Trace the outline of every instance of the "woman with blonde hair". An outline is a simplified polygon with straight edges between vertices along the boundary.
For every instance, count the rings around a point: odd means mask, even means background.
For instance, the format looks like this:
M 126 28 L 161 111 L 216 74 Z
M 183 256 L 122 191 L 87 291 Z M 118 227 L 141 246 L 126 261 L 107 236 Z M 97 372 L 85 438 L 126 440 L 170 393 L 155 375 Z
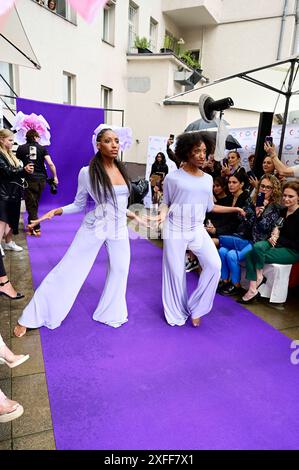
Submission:
M 33 173 L 33 166 L 31 163 L 23 167 L 22 162 L 15 157 L 12 151 L 14 140 L 12 132 L 6 129 L 1 129 L 0 132 L 0 241 L 8 231 L 9 227 L 15 235 L 18 233 L 18 228 L 20 212 L 21 197 L 23 184 L 22 179 L 25 175 L 25 172 L 29 173 Z M 16 292 L 7 277 L 1 255 L 0 258 L 0 296 L 3 295 L 13 300 L 22 298 L 24 296 Z
M 279 217 L 281 193 L 279 180 L 273 175 L 267 174 L 262 176 L 258 183 L 257 190 L 251 201 L 249 199 L 244 207 L 246 214 L 246 218 L 242 220 L 236 230 L 230 235 L 223 235 L 219 237 L 220 248 L 219 253 L 222 262 L 221 275 L 222 282 L 218 292 L 223 295 L 232 295 L 240 293 L 242 289 L 240 284 L 241 274 L 240 261 L 242 261 L 253 248 L 253 244 L 258 241 L 265 240 L 269 237 L 274 226 Z

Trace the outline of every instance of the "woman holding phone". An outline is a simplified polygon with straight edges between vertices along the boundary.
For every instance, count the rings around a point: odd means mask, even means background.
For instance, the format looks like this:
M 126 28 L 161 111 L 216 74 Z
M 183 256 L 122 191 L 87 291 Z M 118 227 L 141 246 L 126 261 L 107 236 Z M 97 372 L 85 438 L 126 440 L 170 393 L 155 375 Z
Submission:
M 241 276 L 241 270 L 240 263 L 252 249 L 254 243 L 258 241 L 267 239 L 270 235 L 279 216 L 281 195 L 280 184 L 277 178 L 271 175 L 263 175 L 258 184 L 257 191 L 251 200 L 249 199 L 246 203 L 244 209 L 246 213 L 246 218 L 240 222 L 235 232 L 231 235 L 223 235 L 219 237 L 220 248 L 219 253 L 222 262 L 221 275 L 221 280 L 218 292 L 223 295 L 232 295 L 241 293 L 241 286 L 240 282 Z

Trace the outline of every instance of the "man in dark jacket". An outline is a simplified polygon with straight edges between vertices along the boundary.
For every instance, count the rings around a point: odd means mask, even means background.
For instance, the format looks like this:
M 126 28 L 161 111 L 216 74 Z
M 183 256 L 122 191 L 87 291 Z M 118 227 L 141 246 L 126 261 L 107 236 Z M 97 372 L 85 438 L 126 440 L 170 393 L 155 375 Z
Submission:
M 45 166 L 45 162 L 47 163 L 53 176 L 53 182 L 58 186 L 58 180 L 55 166 L 45 147 L 41 146 L 38 142 L 40 137 L 37 131 L 31 128 L 26 134 L 26 144 L 19 146 L 17 150 L 16 155 L 25 165 L 29 162 L 34 163 L 34 173 L 25 177 L 29 186 L 25 190 L 24 196 L 26 207 L 28 214 L 28 224 L 32 220 L 38 219 L 38 207 L 41 195 L 45 187 L 47 178 L 47 172 Z M 33 229 L 28 233 L 31 235 L 40 236 L 40 225 L 38 225 Z

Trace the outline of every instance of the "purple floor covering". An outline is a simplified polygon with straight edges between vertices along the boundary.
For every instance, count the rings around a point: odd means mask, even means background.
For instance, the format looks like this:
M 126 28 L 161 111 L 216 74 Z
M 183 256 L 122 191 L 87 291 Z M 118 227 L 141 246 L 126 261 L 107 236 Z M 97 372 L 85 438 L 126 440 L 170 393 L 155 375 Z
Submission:
M 256 317 L 231 299 L 217 296 L 211 313 L 202 319 L 202 327 L 195 329 L 189 323 L 182 327 L 169 327 L 164 320 L 161 301 L 161 250 L 145 240 L 131 240 L 132 257 L 127 294 L 129 322 L 117 330 L 93 321 L 92 316 L 104 284 L 107 254 L 102 250 L 70 313 L 60 328 L 54 330 L 40 329 L 54 430 L 57 449 L 298 449 L 299 387 L 299 367 L 291 364 L 290 340 Z M 73 215 L 44 223 L 42 238 L 28 240 L 33 277 L 35 288 L 64 254 L 82 218 Z M 189 289 L 194 288 L 197 278 L 195 273 L 188 275 Z M 81 266 L 74 266 L 74 272 L 68 274 L 71 278 Z

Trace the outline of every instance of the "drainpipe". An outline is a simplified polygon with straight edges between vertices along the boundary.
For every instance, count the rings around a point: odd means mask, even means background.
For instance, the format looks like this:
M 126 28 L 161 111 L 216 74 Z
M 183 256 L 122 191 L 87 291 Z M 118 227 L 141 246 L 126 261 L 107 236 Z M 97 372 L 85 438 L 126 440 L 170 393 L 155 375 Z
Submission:
M 296 8 L 295 19 L 296 23 L 294 39 L 293 50 L 293 55 L 297 55 L 299 52 L 299 0 L 297 0 L 296 3 Z
M 286 17 L 287 6 L 288 0 L 285 0 L 284 3 L 283 13 L 282 15 L 280 33 L 278 47 L 277 56 L 277 60 L 281 59 L 281 51 L 282 41 L 284 33 Z M 297 7 L 298 5 L 298 0 L 297 2 Z

